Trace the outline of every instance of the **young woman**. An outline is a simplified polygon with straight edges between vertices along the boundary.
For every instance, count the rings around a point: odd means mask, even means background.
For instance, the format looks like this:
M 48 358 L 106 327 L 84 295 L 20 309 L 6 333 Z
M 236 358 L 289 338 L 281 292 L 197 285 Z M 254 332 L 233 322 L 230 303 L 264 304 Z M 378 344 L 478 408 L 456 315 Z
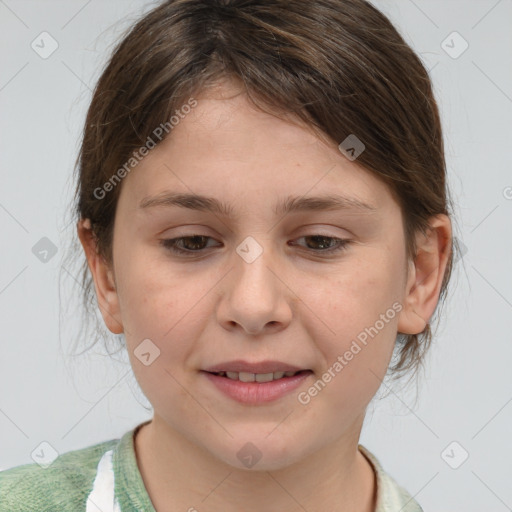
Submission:
M 421 512 L 418 502 L 386 472 L 374 455 L 358 443 L 366 409 L 388 371 L 397 376 L 417 369 L 431 340 L 430 320 L 445 293 L 452 268 L 452 234 L 440 118 L 427 71 L 384 14 L 363 0 L 166 0 L 140 19 L 118 45 L 97 84 L 86 120 L 79 159 L 76 201 L 77 232 L 85 254 L 85 292 L 95 294 L 107 329 L 123 336 L 137 382 L 154 408 L 153 418 L 116 439 L 62 454 L 47 467 L 24 465 L 0 473 L 0 510 L 211 512 L 302 511 Z M 399 361 L 390 368 L 394 353 Z

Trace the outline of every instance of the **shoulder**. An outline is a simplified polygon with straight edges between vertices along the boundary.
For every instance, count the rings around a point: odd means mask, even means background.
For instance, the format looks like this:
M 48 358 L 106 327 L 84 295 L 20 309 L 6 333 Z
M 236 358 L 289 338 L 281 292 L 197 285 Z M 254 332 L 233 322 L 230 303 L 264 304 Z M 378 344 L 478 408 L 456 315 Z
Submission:
M 58 512 L 85 510 L 85 504 L 88 494 L 92 488 L 99 461 L 106 452 L 116 447 L 118 439 L 103 442 L 77 450 L 64 453 L 60 455 L 47 467 L 34 463 L 17 466 L 0 472 L 0 512 L 31 512 L 60 510 Z
M 394 512 L 399 510 L 402 512 L 424 512 L 419 504 L 409 493 L 409 492 L 396 482 L 392 476 L 385 471 L 376 457 L 367 449 L 363 446 L 359 444 L 359 449 L 370 462 L 375 471 L 377 482 L 377 504 L 375 512 Z

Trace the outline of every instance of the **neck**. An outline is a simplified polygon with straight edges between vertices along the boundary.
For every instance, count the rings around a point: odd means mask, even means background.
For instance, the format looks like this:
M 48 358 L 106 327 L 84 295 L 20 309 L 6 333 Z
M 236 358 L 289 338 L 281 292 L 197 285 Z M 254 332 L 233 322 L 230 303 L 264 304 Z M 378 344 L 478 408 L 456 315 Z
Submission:
M 155 415 L 154 419 L 140 428 L 135 438 L 135 448 L 138 465 L 146 488 L 156 510 L 163 512 L 179 510 L 194 511 L 194 507 L 223 512 L 258 512 L 262 510 L 279 510 L 284 512 L 300 510 L 316 511 L 333 510 L 344 512 L 374 512 L 376 504 L 376 479 L 372 466 L 357 448 L 360 429 L 360 424 L 355 436 L 343 437 L 317 451 L 299 462 L 285 468 L 271 471 L 241 470 L 225 463 L 197 445 L 193 444 Z

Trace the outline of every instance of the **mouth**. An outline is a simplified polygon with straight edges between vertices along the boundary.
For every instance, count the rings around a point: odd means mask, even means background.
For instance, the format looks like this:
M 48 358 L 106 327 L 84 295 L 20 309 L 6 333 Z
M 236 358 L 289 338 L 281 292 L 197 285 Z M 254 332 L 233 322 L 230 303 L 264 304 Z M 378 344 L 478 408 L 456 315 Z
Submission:
M 263 405 L 285 397 L 290 394 L 300 386 L 313 374 L 313 370 L 297 370 L 289 369 L 286 371 L 281 370 L 272 372 L 260 373 L 225 371 L 210 371 L 213 370 L 219 370 L 215 368 L 209 371 L 205 370 L 200 371 L 216 389 L 229 398 L 245 405 Z
M 236 381 L 245 382 L 257 382 L 262 383 L 281 380 L 285 380 L 293 377 L 297 375 L 312 373 L 312 371 L 308 369 L 309 370 L 289 371 L 279 371 L 268 373 L 233 372 L 229 371 L 209 372 L 205 372 L 210 374 Z

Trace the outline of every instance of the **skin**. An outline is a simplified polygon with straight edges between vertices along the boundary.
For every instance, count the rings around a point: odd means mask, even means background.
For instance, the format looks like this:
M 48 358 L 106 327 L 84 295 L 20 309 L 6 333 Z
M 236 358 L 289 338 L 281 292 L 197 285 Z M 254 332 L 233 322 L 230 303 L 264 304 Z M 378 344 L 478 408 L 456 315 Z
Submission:
M 448 257 L 451 224 L 447 215 L 432 217 L 429 237 L 417 235 L 418 257 L 407 263 L 401 211 L 386 185 L 307 128 L 255 110 L 233 84 L 225 82 L 216 89 L 196 97 L 198 105 L 123 180 L 114 225 L 113 267 L 97 255 L 87 220 L 78 222 L 78 233 L 89 263 L 103 319 L 112 333 L 124 333 L 134 374 L 155 411 L 152 421 L 142 427 L 134 441 L 139 467 L 151 500 L 158 511 L 192 510 L 234 512 L 320 510 L 371 512 L 375 510 L 376 486 L 373 468 L 357 448 L 366 408 L 378 389 L 388 367 L 397 333 L 420 333 L 435 310 Z M 275 359 L 314 370 L 298 390 L 268 404 L 242 405 L 223 395 L 199 372 L 207 366 L 238 358 L 254 361 Z M 376 206 L 376 212 L 336 211 L 303 212 L 277 216 L 271 211 L 275 203 L 289 195 L 325 195 L 333 192 L 352 196 Z M 367 326 L 372 326 L 397 301 L 403 307 L 306 406 L 298 402 L 297 395 L 312 386 Z M 137 208 L 142 198 L 164 191 L 205 194 L 230 203 L 234 209 L 231 217 L 174 207 Z M 200 256 L 178 256 L 159 244 L 159 240 L 194 235 L 208 236 L 207 241 L 185 245 L 187 249 L 203 249 Z M 320 244 L 308 237 L 316 235 L 353 240 L 343 250 L 323 257 Z M 249 235 L 264 249 L 261 255 L 250 264 L 240 257 L 235 249 Z M 160 349 L 160 356 L 145 367 L 133 353 L 147 337 Z M 247 441 L 256 445 L 263 457 L 249 470 L 236 456 Z

